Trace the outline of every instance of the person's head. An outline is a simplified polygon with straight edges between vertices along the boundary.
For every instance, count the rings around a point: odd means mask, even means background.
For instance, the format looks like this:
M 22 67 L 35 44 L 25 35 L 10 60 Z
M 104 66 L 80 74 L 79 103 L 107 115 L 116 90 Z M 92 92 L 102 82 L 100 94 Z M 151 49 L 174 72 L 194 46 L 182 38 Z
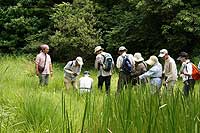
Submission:
M 179 60 L 182 62 L 186 62 L 185 61 L 190 58 L 189 57 L 188 53 L 184 52 L 182 52 L 178 55 L 180 56 L 176 59 Z
M 150 57 L 146 62 L 147 64 L 151 66 L 157 63 L 158 63 L 158 58 L 157 57 L 153 55 L 154 56 L 150 56 Z
M 98 54 L 97 55 L 101 53 L 101 51 L 102 53 L 104 49 L 100 46 L 96 46 L 98 47 L 95 47 L 94 54 Z
M 83 65 L 83 61 L 81 57 L 77 57 L 75 61 L 76 61 L 76 66 L 82 66 Z
M 133 57 L 135 62 L 138 63 L 144 61 L 144 59 L 141 54 L 142 53 L 136 52 L 138 53 L 135 53 Z
M 90 76 L 90 75 L 89 71 L 84 71 L 83 75 L 86 76 Z
M 41 51 L 44 53 L 48 53 L 49 51 L 49 46 L 46 44 L 42 44 L 40 47 Z
M 162 49 L 161 51 L 160 49 L 160 53 L 158 57 L 164 58 L 162 59 L 164 60 L 168 59 L 169 55 L 168 56 L 168 51 L 166 49 Z
M 127 52 L 127 50 L 124 46 L 120 46 L 122 47 L 119 47 L 118 52 L 120 55 L 124 53 L 125 52 Z

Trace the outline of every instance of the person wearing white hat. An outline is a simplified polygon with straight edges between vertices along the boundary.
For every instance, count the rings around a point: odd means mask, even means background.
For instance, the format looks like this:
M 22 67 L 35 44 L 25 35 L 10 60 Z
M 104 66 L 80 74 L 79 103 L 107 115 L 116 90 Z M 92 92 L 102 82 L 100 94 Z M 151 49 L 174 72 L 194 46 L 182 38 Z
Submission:
M 46 44 L 44 44 L 40 46 L 40 52 L 36 57 L 35 63 L 36 69 L 36 73 L 39 78 L 39 81 L 40 85 L 48 85 L 49 75 L 51 75 L 52 77 L 53 71 L 51 60 L 51 58 L 49 54 L 48 55 L 49 50 L 49 46 Z
M 162 66 L 159 62 L 157 57 L 153 55 L 153 56 L 150 57 L 146 62 L 147 64 L 151 66 L 151 67 L 148 71 L 138 77 L 141 79 L 143 79 L 149 77 L 150 79 L 151 88 L 151 92 L 152 94 L 159 93 L 160 91 L 160 90 L 162 83 Z
M 134 85 L 139 84 L 143 84 L 147 83 L 147 79 L 145 78 L 140 81 L 139 78 L 139 76 L 146 72 L 147 70 L 147 65 L 144 61 L 144 59 L 141 54 L 142 53 L 136 52 L 133 57 L 135 62 L 135 71 L 133 72 L 134 80 L 133 78 L 133 83 Z
M 134 70 L 135 68 L 135 62 L 133 58 L 133 55 L 131 54 L 127 54 L 127 50 L 124 46 L 120 46 L 122 47 L 119 47 L 118 51 L 119 57 L 118 56 L 116 66 L 119 70 L 119 75 L 117 87 L 117 93 L 121 92 L 125 86 L 125 88 L 129 87 L 127 86 L 132 84 L 131 83 L 132 79 L 131 74 Z M 129 66 L 130 70 L 128 71 L 129 72 L 125 71 L 124 66 Z M 125 65 L 125 62 L 129 63 Z
M 95 67 L 98 71 L 98 88 L 101 92 L 102 91 L 103 83 L 105 82 L 106 93 L 109 94 L 110 92 L 110 90 L 111 78 L 114 65 L 114 61 L 110 53 L 104 52 L 104 49 L 100 46 L 96 46 L 98 47 L 95 47 L 94 53 L 96 54 L 95 65 Z
M 90 76 L 90 75 L 89 71 L 85 71 L 83 74 L 85 75 L 79 79 L 79 89 L 80 93 L 86 92 L 90 92 L 92 89 L 93 80 Z
M 78 89 L 77 84 L 77 80 L 76 82 L 77 77 L 80 73 L 82 68 L 83 62 L 82 58 L 80 57 L 75 58 L 77 59 L 68 62 L 64 68 L 64 81 L 66 89 L 69 90 L 70 88 L 70 84 L 72 84 L 74 89 Z
M 163 84 L 166 86 L 166 90 L 170 93 L 168 94 L 173 94 L 173 89 L 175 85 L 177 78 L 178 78 L 177 73 L 177 67 L 175 62 L 173 58 L 171 58 L 166 49 L 162 49 L 161 51 L 160 49 L 160 53 L 158 57 L 160 57 L 165 61 L 163 75 L 164 73 L 165 78 L 164 76 L 164 80 Z

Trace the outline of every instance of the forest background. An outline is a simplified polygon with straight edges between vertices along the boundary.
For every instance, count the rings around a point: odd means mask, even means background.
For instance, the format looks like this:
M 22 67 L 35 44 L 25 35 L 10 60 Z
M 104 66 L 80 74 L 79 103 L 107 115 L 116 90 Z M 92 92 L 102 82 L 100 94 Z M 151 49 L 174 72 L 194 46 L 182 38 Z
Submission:
M 38 52 L 38 48 L 41 43 L 47 43 L 50 47 L 50 54 L 54 61 L 65 62 L 77 56 L 82 56 L 85 62 L 92 63 L 94 59 L 93 53 L 95 46 L 100 45 L 107 51 L 111 53 L 116 60 L 118 47 L 123 45 L 128 48 L 129 53 L 141 52 L 146 59 L 153 54 L 157 55 L 160 49 L 166 48 L 173 57 L 177 57 L 179 52 L 184 51 L 189 52 L 191 56 L 198 57 L 200 52 L 200 0 L 0 0 L 0 52 L 12 54 L 30 53 L 36 55 Z

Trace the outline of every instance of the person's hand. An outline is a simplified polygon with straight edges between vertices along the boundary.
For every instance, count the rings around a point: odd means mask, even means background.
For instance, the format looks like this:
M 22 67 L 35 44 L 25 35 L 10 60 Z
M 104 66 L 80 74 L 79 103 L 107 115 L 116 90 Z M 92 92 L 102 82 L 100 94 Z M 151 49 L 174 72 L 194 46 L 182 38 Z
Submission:
M 77 76 L 77 73 L 73 73 L 74 76 Z
M 53 72 L 50 72 L 50 76 L 53 77 Z
M 36 75 L 39 76 L 39 71 L 36 71 Z

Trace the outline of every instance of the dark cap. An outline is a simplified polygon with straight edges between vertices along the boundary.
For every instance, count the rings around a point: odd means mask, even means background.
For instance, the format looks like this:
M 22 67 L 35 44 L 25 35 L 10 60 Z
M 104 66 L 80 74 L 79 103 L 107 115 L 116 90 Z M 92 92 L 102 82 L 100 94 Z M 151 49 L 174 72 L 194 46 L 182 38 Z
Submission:
M 189 57 L 188 53 L 184 52 L 182 52 L 178 55 L 180 56 L 176 59 L 179 60 L 182 58 L 184 58 L 188 59 Z

